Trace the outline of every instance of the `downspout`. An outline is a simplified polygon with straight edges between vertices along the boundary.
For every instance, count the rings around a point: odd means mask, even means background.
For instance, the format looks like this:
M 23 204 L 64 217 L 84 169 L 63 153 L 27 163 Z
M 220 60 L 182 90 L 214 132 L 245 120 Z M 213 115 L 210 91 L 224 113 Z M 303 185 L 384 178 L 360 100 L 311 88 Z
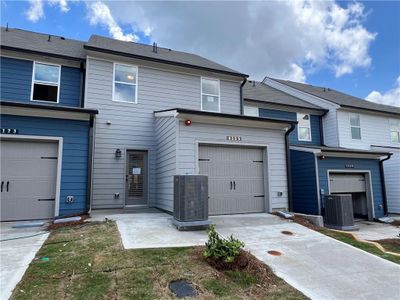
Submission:
M 86 78 L 84 62 L 81 62 L 80 65 L 80 71 L 81 76 L 80 83 L 81 88 L 80 103 L 80 107 L 84 108 L 84 104 L 85 86 L 85 76 Z
M 246 76 L 240 86 L 240 115 L 243 115 L 244 113 L 244 104 L 243 91 L 243 87 L 247 81 L 247 80 Z
M 88 153 L 88 173 L 87 190 L 86 205 L 86 209 L 87 213 L 90 213 L 91 209 L 91 204 L 92 194 L 91 196 L 92 188 L 92 175 L 93 161 L 94 131 L 95 117 L 92 113 L 90 116 L 89 126 L 89 130 Z
M 296 128 L 296 124 L 292 123 L 290 128 L 286 131 L 285 136 L 286 159 L 287 176 L 288 194 L 288 210 L 292 212 L 293 206 L 292 190 L 291 171 L 290 152 L 289 134 Z
M 319 124 L 320 130 L 320 141 L 322 146 L 326 146 L 324 141 L 323 126 L 323 117 L 329 112 L 327 111 L 326 111 L 321 115 Z
M 383 202 L 384 215 L 386 216 L 388 214 L 387 197 L 385 180 L 384 173 L 384 169 L 383 162 L 390 159 L 393 154 L 394 153 L 389 153 L 387 157 L 379 161 L 380 173 L 382 186 Z

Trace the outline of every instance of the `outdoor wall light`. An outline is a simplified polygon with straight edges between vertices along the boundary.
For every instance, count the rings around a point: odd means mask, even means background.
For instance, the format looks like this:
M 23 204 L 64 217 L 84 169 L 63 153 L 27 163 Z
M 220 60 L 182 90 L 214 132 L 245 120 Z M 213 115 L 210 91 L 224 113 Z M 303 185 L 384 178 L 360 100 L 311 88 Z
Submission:
M 192 121 L 188 119 L 189 120 L 185 120 L 185 124 L 186 126 L 190 126 L 192 123 Z
M 322 155 L 320 157 L 321 160 L 325 159 L 325 157 L 326 156 Z
M 121 158 L 122 154 L 122 151 L 118 148 L 117 150 L 116 148 L 115 154 L 115 158 Z

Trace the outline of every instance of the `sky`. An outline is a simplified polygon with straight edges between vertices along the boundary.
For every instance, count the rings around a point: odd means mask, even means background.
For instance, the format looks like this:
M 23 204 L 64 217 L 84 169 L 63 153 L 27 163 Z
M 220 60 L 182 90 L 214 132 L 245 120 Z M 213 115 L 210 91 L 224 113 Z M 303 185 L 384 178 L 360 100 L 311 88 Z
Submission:
M 100 1 L 58 0 L 5 1 L 1 0 L 1 25 L 56 35 L 86 41 L 92 33 L 126 41 L 150 44 L 156 41 L 158 46 L 197 54 L 249 75 L 252 80 L 261 80 L 266 76 L 302 82 L 332 88 L 358 97 L 379 103 L 400 106 L 400 1 L 266 1 Z

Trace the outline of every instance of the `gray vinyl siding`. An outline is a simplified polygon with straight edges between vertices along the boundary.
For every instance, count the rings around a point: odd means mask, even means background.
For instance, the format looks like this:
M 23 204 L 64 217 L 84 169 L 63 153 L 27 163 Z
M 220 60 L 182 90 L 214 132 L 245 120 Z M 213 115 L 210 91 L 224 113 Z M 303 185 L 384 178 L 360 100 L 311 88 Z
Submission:
M 157 168 L 157 142 L 155 136 L 155 120 L 153 112 L 173 108 L 183 108 L 200 110 L 201 105 L 200 84 L 200 76 L 161 70 L 138 65 L 138 104 L 117 102 L 112 101 L 113 75 L 113 62 L 91 58 L 87 59 L 85 107 L 98 109 L 99 113 L 96 118 L 94 158 L 93 156 L 92 208 L 115 208 L 124 206 L 125 194 L 125 150 L 148 150 L 149 164 L 149 205 L 154 206 L 157 200 L 156 192 Z M 236 114 L 240 114 L 240 82 L 235 82 L 220 80 L 221 112 Z M 118 148 L 122 150 L 122 157 L 116 160 L 114 152 Z M 120 194 L 119 199 L 114 199 L 115 192 Z M 111 125 L 106 125 L 107 121 L 111 121 Z
M 176 173 L 176 166 L 177 120 L 173 117 L 161 117 L 155 119 L 155 134 L 157 142 L 157 152 L 156 156 L 157 172 L 156 184 L 157 192 L 156 200 L 154 204 L 156 206 L 166 210 L 171 210 L 173 203 L 173 177 Z
M 190 126 L 185 126 L 183 122 L 179 122 L 179 127 L 177 161 L 178 174 L 198 174 L 198 159 L 197 155 L 198 151 L 197 147 L 199 143 L 216 143 L 227 144 L 226 136 L 242 136 L 242 142 L 235 142 L 229 143 L 233 146 L 241 145 L 244 147 L 249 144 L 268 145 L 267 169 L 269 174 L 265 174 L 269 179 L 269 194 L 267 190 L 265 193 L 270 196 L 271 210 L 283 208 L 287 208 L 288 204 L 287 191 L 286 164 L 284 131 L 268 129 L 243 127 L 237 126 L 219 125 L 199 123 L 194 123 Z M 279 191 L 283 191 L 283 197 L 278 196 Z

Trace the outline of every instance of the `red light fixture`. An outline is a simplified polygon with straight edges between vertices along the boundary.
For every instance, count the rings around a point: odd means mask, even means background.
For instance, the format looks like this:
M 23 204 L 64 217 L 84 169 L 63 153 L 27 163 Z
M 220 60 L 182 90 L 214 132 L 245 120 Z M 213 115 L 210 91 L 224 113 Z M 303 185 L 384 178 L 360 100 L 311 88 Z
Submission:
M 185 124 L 186 126 L 190 126 L 192 123 L 192 121 L 188 119 L 189 120 L 185 120 Z

